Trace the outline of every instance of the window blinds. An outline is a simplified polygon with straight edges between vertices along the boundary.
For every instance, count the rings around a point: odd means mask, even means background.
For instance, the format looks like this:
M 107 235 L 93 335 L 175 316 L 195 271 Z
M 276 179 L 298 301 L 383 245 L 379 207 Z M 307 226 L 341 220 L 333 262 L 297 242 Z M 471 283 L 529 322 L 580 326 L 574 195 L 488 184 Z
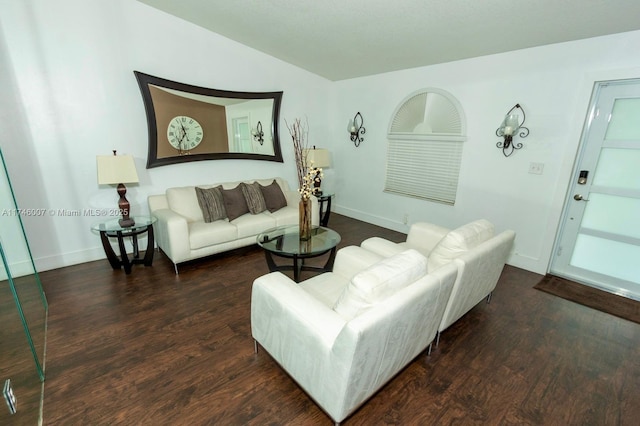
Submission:
M 449 204 L 454 204 L 456 195 L 463 145 L 463 141 L 423 140 L 402 140 L 389 140 L 385 191 L 402 195 L 426 199 Z

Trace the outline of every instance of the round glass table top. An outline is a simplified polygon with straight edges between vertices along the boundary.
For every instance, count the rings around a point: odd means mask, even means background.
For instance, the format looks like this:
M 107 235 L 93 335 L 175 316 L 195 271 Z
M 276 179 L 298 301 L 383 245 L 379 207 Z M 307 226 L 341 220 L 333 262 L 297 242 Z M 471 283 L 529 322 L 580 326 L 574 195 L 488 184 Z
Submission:
M 151 225 L 157 221 L 156 217 L 150 216 L 131 216 L 135 223 L 133 226 L 125 227 L 121 227 L 119 223 L 120 217 L 113 217 L 105 221 L 92 225 L 91 229 L 95 231 L 108 232 L 114 232 L 121 231 L 125 232 L 129 231 L 137 231 L 141 229 L 145 228 Z
M 274 254 L 284 256 L 293 256 L 308 257 L 325 253 L 338 245 L 341 240 L 340 235 L 335 231 L 326 227 L 316 226 L 312 226 L 311 237 L 307 240 L 301 240 L 299 234 L 299 225 L 289 225 L 270 229 L 262 233 L 257 236 L 257 244 L 266 250 Z
M 319 194 L 314 194 L 314 196 L 320 200 L 327 200 L 335 196 L 335 194 L 333 193 L 324 192 Z

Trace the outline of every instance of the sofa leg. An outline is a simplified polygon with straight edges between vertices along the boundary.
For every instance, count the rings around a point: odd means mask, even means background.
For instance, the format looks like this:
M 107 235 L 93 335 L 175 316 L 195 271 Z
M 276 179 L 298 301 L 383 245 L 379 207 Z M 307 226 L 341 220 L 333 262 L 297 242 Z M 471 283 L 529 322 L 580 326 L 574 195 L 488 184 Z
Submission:
M 432 343 L 430 343 L 428 347 L 427 356 L 430 356 L 431 355 L 432 347 Z
M 179 274 L 178 269 L 177 263 L 174 263 L 174 268 L 176 276 L 177 275 Z
M 441 334 L 439 330 L 436 335 L 436 348 L 438 347 L 440 338 L 440 334 Z
M 486 302 L 488 304 L 490 303 L 492 295 L 492 292 L 490 292 L 487 297 Z
M 254 354 L 257 354 L 258 352 L 258 344 L 256 340 L 254 338 Z

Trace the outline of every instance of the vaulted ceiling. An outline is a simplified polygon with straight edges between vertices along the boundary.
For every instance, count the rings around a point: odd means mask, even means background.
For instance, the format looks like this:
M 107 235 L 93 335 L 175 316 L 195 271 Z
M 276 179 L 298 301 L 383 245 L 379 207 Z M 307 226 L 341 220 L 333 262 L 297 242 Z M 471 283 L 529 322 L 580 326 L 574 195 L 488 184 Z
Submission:
M 640 0 L 340 0 L 137 0 L 331 80 L 339 80 L 499 53 L 520 49 L 640 29 Z M 637 49 L 629 54 L 639 54 Z

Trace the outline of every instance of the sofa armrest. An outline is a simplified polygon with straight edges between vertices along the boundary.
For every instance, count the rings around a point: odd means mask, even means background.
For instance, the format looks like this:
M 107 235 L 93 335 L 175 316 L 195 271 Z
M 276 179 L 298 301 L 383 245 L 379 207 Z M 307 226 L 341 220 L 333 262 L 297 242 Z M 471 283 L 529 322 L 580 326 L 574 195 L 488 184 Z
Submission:
M 185 217 L 169 209 L 165 209 L 159 209 L 152 212 L 153 216 L 158 220 L 154 224 L 154 235 L 157 244 L 174 263 L 178 263 L 182 261 L 187 260 L 190 252 L 188 223 Z
M 348 246 L 340 249 L 337 253 L 332 272 L 342 277 L 346 280 L 349 281 L 358 273 L 384 258 L 379 254 L 357 246 Z
M 380 237 L 370 237 L 362 242 L 360 245 L 363 248 L 369 251 L 380 255 L 384 257 L 390 257 L 400 253 L 408 249 L 405 243 L 396 243 L 385 239 Z
M 281 363 L 283 357 L 288 358 L 292 357 L 297 358 L 303 363 L 307 362 L 310 354 L 318 352 L 329 353 L 335 339 L 346 323 L 342 317 L 310 294 L 288 277 L 280 272 L 273 272 L 256 279 L 253 283 L 251 301 L 251 318 L 252 336 L 277 360 Z M 287 342 L 281 341 L 286 336 L 294 340 Z
M 408 234 L 406 243 L 409 248 L 414 248 L 428 258 L 429 254 L 442 238 L 445 237 L 450 230 L 449 229 L 425 222 L 419 222 L 413 224 L 410 229 Z
M 316 299 L 286 276 L 278 272 L 274 272 L 256 279 L 253 284 L 251 304 L 251 320 L 252 336 L 277 363 L 327 412 L 338 421 L 344 418 L 340 410 L 346 386 L 346 376 L 351 360 L 348 356 L 336 356 L 334 349 L 335 341 L 348 323 L 334 311 Z
M 515 232 L 511 230 L 506 230 L 463 254 L 453 260 L 458 266 L 458 274 L 450 297 L 447 304 L 439 329 L 441 333 L 465 314 L 487 296 L 494 291 L 514 242 Z
M 298 191 L 292 190 L 287 190 L 282 192 L 285 196 L 287 203 L 287 205 L 292 206 L 297 206 L 299 201 L 300 201 L 300 195 Z
M 167 198 L 165 194 L 158 194 L 156 195 L 150 195 L 147 199 L 149 210 L 152 214 L 156 210 L 169 208 Z

